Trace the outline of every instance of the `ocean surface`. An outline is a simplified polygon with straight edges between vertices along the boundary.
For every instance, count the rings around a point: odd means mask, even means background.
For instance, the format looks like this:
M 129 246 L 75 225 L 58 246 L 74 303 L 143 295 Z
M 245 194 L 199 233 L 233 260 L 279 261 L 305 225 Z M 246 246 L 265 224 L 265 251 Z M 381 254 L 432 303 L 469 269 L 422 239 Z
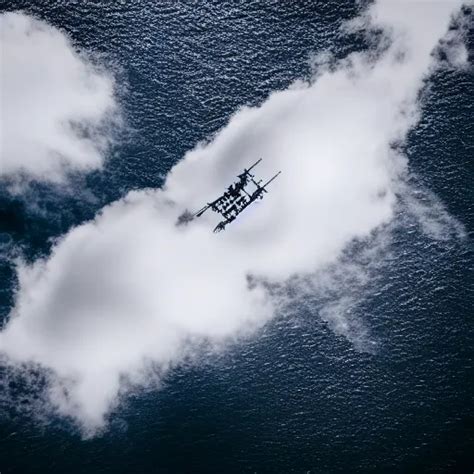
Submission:
M 473 77 L 472 70 L 439 69 L 423 93 L 423 118 L 410 135 L 406 148 L 412 179 L 423 192 L 433 192 L 464 232 L 433 239 L 412 222 L 394 230 L 389 252 L 353 312 L 376 343 L 376 351 L 363 351 L 317 316 L 317 302 L 297 308 L 290 317 L 277 317 L 251 338 L 231 344 L 226 350 L 177 367 L 167 375 L 160 390 L 136 390 L 111 414 L 109 428 L 96 438 L 84 440 L 72 423 L 61 418 L 39 419 L 21 407 L 27 387 L 20 377 L 9 382 L 8 394 L 0 396 L 0 473 L 242 473 L 376 473 L 407 472 L 472 473 L 474 466 L 473 356 L 474 352 L 472 245 L 470 238 L 473 228 Z M 38 2 L 2 1 L 2 10 L 22 10 L 60 28 L 72 38 L 75 45 L 115 72 L 127 127 L 120 132 L 103 171 L 72 176 L 69 188 L 32 182 L 22 194 L 13 195 L 0 185 L 0 317 L 5 321 L 13 303 L 16 280 L 11 249 L 32 261 L 49 253 L 54 238 L 94 216 L 99 209 L 134 189 L 161 186 L 169 169 L 201 140 L 211 138 L 240 106 L 261 104 L 270 92 L 287 88 L 296 79 L 309 77 L 311 55 L 329 49 L 339 58 L 366 47 L 362 36 L 342 34 L 338 29 L 342 22 L 357 15 L 362 6 L 348 2 L 106 2 L 66 2 L 45 0 Z M 467 39 L 472 62 L 473 30 Z

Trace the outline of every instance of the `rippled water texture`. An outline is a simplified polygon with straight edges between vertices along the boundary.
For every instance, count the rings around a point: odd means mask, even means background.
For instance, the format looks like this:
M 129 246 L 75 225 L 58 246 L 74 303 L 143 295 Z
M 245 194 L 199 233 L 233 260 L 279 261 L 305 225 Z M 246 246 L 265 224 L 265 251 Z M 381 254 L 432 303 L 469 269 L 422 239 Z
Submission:
M 318 317 L 322 296 L 309 298 L 289 315 L 273 320 L 249 340 L 238 342 L 220 354 L 209 354 L 202 363 L 179 366 L 166 377 L 161 390 L 137 391 L 112 414 L 109 429 L 96 439 L 84 440 L 66 420 L 53 418 L 39 422 L 25 406 L 32 402 L 25 381 L 4 371 L 0 411 L 0 472 L 319 472 L 471 472 L 473 468 L 473 389 L 472 254 L 470 239 L 472 228 L 473 70 L 442 69 L 433 76 L 423 94 L 423 120 L 409 136 L 406 151 L 417 200 L 441 203 L 434 216 L 432 203 L 421 221 L 400 207 L 401 223 L 392 231 L 375 269 L 365 255 L 352 250 L 372 278 L 356 284 Z M 309 77 L 311 54 L 330 49 L 338 58 L 366 46 L 362 37 L 340 33 L 337 26 L 358 14 L 360 8 L 347 2 L 253 2 L 156 3 L 152 2 L 17 2 L 3 3 L 4 10 L 24 10 L 66 31 L 76 45 L 116 72 L 120 86 L 119 94 L 127 125 L 101 172 L 72 176 L 72 189 L 32 182 L 20 195 L 0 190 L 0 310 L 4 320 L 12 306 L 16 279 L 12 259 L 19 252 L 31 261 L 48 254 L 53 239 L 95 215 L 99 209 L 133 189 L 161 186 L 168 170 L 199 141 L 208 138 L 221 129 L 240 105 L 259 105 L 271 91 L 287 88 L 295 79 Z M 344 311 L 363 339 L 353 341 L 335 328 L 332 312 Z M 472 55 L 472 30 L 467 43 Z

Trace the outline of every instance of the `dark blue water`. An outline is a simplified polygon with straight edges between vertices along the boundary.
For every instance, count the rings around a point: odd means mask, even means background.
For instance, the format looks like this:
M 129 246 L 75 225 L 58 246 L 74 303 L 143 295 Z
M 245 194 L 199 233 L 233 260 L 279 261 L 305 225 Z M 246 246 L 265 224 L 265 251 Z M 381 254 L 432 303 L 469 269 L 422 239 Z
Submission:
M 317 315 L 317 306 L 308 305 L 293 316 L 274 320 L 252 339 L 236 344 L 223 354 L 208 356 L 202 363 L 179 367 L 168 375 L 161 390 L 133 393 L 111 416 L 110 430 L 95 439 L 84 440 L 66 420 L 52 419 L 45 425 L 8 402 L 0 407 L 0 473 L 12 472 L 214 472 L 303 473 L 470 472 L 474 469 L 473 344 L 472 226 L 473 75 L 469 70 L 457 71 L 447 68 L 435 74 L 424 97 L 424 118 L 411 134 L 406 150 L 410 160 L 410 171 L 421 189 L 431 189 L 466 229 L 468 237 L 434 240 L 423 234 L 413 222 L 396 230 L 380 272 L 354 311 L 378 345 L 375 354 L 358 351 L 354 344 L 333 332 Z M 356 16 L 360 6 L 346 2 L 169 3 L 139 2 L 127 6 L 112 2 L 20 2 L 3 2 L 5 10 L 22 9 L 66 31 L 81 50 L 87 50 L 115 71 L 121 85 L 119 93 L 127 123 L 102 172 L 73 176 L 70 190 L 33 182 L 22 195 L 12 196 L 0 187 L 0 230 L 13 242 L 9 247 L 29 259 L 48 254 L 52 239 L 93 216 L 103 205 L 123 196 L 128 190 L 160 186 L 168 170 L 198 141 L 213 135 L 239 106 L 260 104 L 271 91 L 285 88 L 296 79 L 309 76 L 309 54 L 328 48 L 340 57 L 365 46 L 362 37 L 342 35 L 336 30 L 343 20 Z M 4 319 L 11 308 L 16 280 L 9 254 L 0 259 L 0 309 Z M 21 406 L 24 387 L 20 380 L 8 388 Z M 468 42 L 472 56 L 474 37 L 471 30 Z

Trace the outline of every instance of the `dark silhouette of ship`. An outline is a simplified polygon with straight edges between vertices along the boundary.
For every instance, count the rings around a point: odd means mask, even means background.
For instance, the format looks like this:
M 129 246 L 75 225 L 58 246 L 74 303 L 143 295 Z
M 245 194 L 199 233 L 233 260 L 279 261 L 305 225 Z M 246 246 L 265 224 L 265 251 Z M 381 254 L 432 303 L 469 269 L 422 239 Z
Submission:
M 230 185 L 222 195 L 213 201 L 208 203 L 196 213 L 183 220 L 190 220 L 195 217 L 200 217 L 209 209 L 221 215 L 224 219 L 214 228 L 213 232 L 219 232 L 225 229 L 225 227 L 236 219 L 238 215 L 254 202 L 263 198 L 264 193 L 267 193 L 266 187 L 282 172 L 280 171 L 264 184 L 260 185 L 263 180 L 255 181 L 255 177 L 250 171 L 263 160 L 260 158 L 257 162 L 237 176 L 238 180 Z

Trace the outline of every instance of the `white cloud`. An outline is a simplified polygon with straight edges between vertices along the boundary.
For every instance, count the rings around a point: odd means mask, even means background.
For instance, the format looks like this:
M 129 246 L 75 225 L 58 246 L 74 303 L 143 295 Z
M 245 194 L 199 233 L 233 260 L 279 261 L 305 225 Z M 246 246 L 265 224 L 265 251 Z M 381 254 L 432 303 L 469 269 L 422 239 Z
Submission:
M 114 84 L 111 76 L 93 66 L 87 58 L 77 52 L 66 35 L 45 23 L 20 13 L 4 13 L 0 15 L 1 57 L 0 175 L 16 176 L 20 173 L 26 177 L 51 181 L 61 181 L 70 169 L 83 171 L 101 168 L 109 139 L 106 128 L 110 121 L 117 119 L 117 109 L 114 98 Z
M 391 221 L 407 160 L 392 149 L 391 143 L 402 141 L 419 116 L 416 99 L 432 60 L 430 53 L 448 26 L 455 3 L 442 2 L 419 8 L 413 2 L 404 5 L 382 2 L 371 7 L 366 17 L 390 31 L 393 43 L 375 61 L 372 54 L 358 53 L 319 74 L 312 84 L 297 82 L 290 89 L 272 94 L 259 108 L 241 108 L 210 143 L 199 145 L 171 170 L 163 190 L 134 192 L 103 210 L 94 221 L 75 228 L 58 242 L 49 258 L 31 265 L 19 264 L 19 288 L 10 321 L 0 335 L 0 348 L 13 362 L 33 361 L 54 371 L 50 398 L 61 413 L 74 417 L 87 433 L 103 426 L 107 412 L 116 403 L 125 377 L 135 383 L 146 382 L 146 370 L 151 364 L 163 370 L 183 359 L 195 340 L 219 343 L 263 325 L 273 314 L 281 301 L 270 295 L 259 281 L 283 284 L 292 276 L 318 275 L 323 278 L 325 266 L 336 266 L 343 250 L 354 238 L 364 238 Z M 216 216 L 209 213 L 185 227 L 175 227 L 176 218 L 186 208 L 194 210 L 220 193 L 235 175 L 259 156 L 264 158 L 257 172 L 265 178 L 282 169 L 265 200 L 249 209 L 223 233 L 212 234 Z M 353 323 L 339 315 L 350 308 L 354 300 L 349 297 L 329 304 L 321 315 L 337 332 L 357 341 L 350 333 Z M 332 279 L 318 286 L 327 288 Z

